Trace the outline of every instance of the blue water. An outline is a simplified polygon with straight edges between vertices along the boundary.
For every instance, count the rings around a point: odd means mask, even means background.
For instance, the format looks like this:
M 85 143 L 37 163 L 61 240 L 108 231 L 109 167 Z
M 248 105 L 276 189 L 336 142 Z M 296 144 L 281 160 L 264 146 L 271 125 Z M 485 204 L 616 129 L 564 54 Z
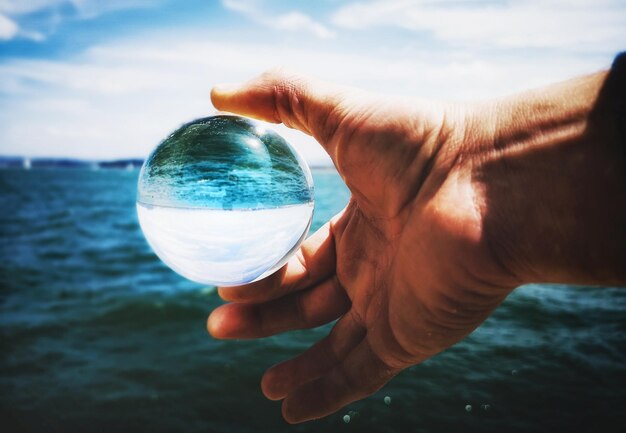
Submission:
M 135 211 L 135 191 L 138 171 L 76 170 L 0 170 L 0 432 L 321 432 L 622 432 L 626 426 L 626 289 L 528 285 L 515 291 L 484 325 L 458 345 L 419 366 L 407 370 L 373 396 L 320 421 L 290 427 L 281 420 L 279 403 L 263 399 L 258 385 L 262 373 L 270 365 L 300 352 L 327 332 L 329 328 L 294 332 L 257 341 L 217 341 L 207 336 L 205 318 L 221 302 L 212 289 L 186 281 L 167 268 L 151 252 L 138 228 Z M 337 174 L 329 171 L 315 171 L 316 201 L 313 231 L 345 205 L 348 195 Z M 349 413 L 349 424 L 342 420 Z

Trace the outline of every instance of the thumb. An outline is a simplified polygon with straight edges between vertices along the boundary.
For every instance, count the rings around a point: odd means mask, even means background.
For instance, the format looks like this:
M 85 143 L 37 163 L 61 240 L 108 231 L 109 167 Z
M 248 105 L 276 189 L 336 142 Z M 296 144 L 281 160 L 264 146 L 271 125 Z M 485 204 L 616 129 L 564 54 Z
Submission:
M 332 138 L 347 113 L 344 99 L 346 89 L 281 69 L 277 69 L 265 73 L 241 85 L 231 85 L 217 86 L 211 90 L 211 99 L 215 108 L 275 123 L 282 123 L 291 128 L 297 129 L 314 137 L 326 150 L 333 159 L 335 149 L 331 148 Z

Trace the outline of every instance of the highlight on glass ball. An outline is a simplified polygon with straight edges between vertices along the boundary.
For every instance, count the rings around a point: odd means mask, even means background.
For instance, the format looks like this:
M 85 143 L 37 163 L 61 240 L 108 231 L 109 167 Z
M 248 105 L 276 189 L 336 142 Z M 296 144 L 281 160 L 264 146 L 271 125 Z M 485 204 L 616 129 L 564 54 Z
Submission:
M 307 164 L 281 136 L 259 123 L 243 117 L 231 115 L 217 115 L 192 121 L 182 126 L 158 145 L 145 161 L 140 172 L 136 205 L 140 224 L 147 241 L 159 258 L 175 271 L 188 279 L 204 284 L 223 286 L 243 284 L 264 278 L 283 266 L 306 237 L 312 220 L 314 205 L 312 176 Z

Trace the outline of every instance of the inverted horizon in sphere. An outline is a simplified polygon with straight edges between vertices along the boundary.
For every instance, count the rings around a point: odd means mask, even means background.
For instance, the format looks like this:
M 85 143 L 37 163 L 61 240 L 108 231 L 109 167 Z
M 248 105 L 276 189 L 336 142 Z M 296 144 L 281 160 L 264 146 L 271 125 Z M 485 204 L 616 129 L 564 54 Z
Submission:
M 193 121 L 183 126 L 161 142 L 144 163 L 138 180 L 137 211 L 141 227 L 148 242 L 156 254 L 171 268 L 188 279 L 205 284 L 218 285 L 232 285 L 248 283 L 267 276 L 282 266 L 305 238 L 310 226 L 314 208 L 312 175 L 305 162 L 282 137 L 258 123 L 242 117 L 229 115 L 219 115 Z

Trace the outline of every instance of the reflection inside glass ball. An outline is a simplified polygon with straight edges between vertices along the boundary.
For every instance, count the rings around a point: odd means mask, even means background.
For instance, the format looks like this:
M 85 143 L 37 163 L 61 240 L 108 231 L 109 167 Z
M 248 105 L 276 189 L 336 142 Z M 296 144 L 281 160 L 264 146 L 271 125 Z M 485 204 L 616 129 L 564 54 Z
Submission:
M 311 223 L 314 205 L 312 175 L 305 162 L 281 136 L 257 123 L 242 117 L 230 115 L 218 115 L 193 121 L 181 127 L 160 143 L 143 164 L 138 180 L 137 209 L 140 225 L 148 242 L 159 258 L 175 271 L 191 280 L 205 284 L 225 286 L 249 283 L 271 274 L 282 266 L 305 238 Z

